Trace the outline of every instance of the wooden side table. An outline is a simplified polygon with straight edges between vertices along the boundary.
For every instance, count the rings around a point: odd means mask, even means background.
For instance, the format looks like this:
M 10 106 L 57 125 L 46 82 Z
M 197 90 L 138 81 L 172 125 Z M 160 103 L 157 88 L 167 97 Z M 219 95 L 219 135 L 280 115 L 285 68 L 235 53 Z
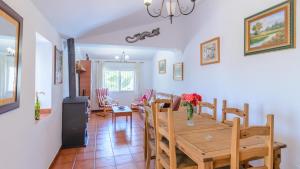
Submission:
M 124 116 L 126 117 L 126 121 L 127 121 L 127 117 L 130 116 L 130 126 L 132 130 L 132 111 L 128 106 L 124 106 L 124 108 L 122 109 L 119 108 L 119 106 L 113 106 L 112 109 L 113 110 L 112 117 L 112 123 L 114 123 L 114 127 L 116 128 L 116 118 L 119 117 Z

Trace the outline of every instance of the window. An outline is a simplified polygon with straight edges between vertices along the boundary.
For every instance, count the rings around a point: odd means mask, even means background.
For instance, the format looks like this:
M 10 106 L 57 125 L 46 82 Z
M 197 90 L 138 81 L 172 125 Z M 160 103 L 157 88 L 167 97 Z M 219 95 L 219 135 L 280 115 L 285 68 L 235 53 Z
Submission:
M 135 72 L 133 71 L 118 71 L 112 70 L 114 71 L 104 71 L 103 76 L 103 86 L 111 91 L 133 91 L 134 89 L 135 76 Z

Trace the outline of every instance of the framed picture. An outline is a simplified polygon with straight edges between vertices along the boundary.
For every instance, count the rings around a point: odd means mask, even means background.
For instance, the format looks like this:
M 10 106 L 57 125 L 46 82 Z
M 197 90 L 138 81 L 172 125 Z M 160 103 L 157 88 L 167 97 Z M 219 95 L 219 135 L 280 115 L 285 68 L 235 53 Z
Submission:
M 200 53 L 201 57 L 200 59 L 201 65 L 205 65 L 217 63 L 220 63 L 220 38 L 218 37 L 213 39 L 212 39 L 201 44 L 200 49 Z
M 0 22 L 1 26 L 0 30 L 0 114 L 2 114 L 11 111 L 11 110 L 19 108 L 20 100 L 20 94 L 21 72 L 21 60 L 22 42 L 23 22 L 23 18 L 11 8 L 6 4 L 2 1 L 0 1 Z
M 184 64 L 182 63 L 177 63 L 173 65 L 173 79 L 178 81 L 182 81 L 184 79 L 184 75 L 182 74 L 184 74 L 183 69 L 184 71 Z
M 165 60 L 161 60 L 158 62 L 159 74 L 165 74 L 166 72 L 166 60 L 164 59 Z
M 295 15 L 294 0 L 289 0 L 259 13 L 249 17 L 245 19 L 245 55 L 249 55 L 254 54 L 265 52 L 290 48 L 294 48 L 295 46 Z
M 57 49 L 56 45 L 54 48 L 55 54 L 55 71 L 54 75 L 55 75 L 54 81 L 56 81 L 53 83 L 58 84 L 62 84 L 63 82 L 63 52 Z

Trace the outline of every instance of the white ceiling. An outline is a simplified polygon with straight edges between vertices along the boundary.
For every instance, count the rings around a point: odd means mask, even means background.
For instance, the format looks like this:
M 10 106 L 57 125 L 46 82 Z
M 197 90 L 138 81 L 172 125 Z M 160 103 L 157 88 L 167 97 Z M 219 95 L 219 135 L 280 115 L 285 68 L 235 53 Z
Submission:
M 70 37 L 78 37 L 83 35 L 101 26 L 109 24 L 114 21 L 119 20 L 123 20 L 123 26 L 119 28 L 133 26 L 136 24 L 146 23 L 150 21 L 156 21 L 146 14 L 144 7 L 143 0 L 32 0 L 37 7 L 48 19 L 57 29 L 62 35 Z M 126 20 L 127 22 L 129 17 L 129 23 L 130 24 L 126 25 Z
M 151 60 L 158 50 L 159 49 L 151 48 L 140 47 L 126 46 L 106 45 L 100 45 L 84 44 L 80 44 L 76 46 L 76 57 L 79 58 L 84 58 L 87 53 L 91 59 L 114 60 L 115 56 L 121 56 L 123 51 L 128 55 L 130 56 L 130 60 Z
M 65 36 L 78 38 L 83 36 L 87 34 L 94 33 L 100 34 L 119 30 L 130 27 L 138 26 L 155 22 L 159 21 L 163 18 L 153 18 L 148 15 L 145 9 L 144 2 L 143 0 L 32 0 L 33 2 L 41 12 L 56 28 L 58 32 Z M 161 0 L 153 0 L 153 5 L 152 3 L 151 9 L 156 9 L 160 6 Z M 190 0 L 180 0 L 182 6 L 191 5 Z M 166 12 L 165 8 L 163 12 Z

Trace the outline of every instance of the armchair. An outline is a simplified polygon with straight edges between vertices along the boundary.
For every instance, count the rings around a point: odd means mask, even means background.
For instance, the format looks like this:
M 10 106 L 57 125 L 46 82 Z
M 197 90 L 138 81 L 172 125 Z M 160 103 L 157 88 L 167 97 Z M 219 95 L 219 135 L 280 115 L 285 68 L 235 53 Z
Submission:
M 96 93 L 98 105 L 100 110 L 102 110 L 102 112 L 101 113 L 97 113 L 97 115 L 104 117 L 106 116 L 106 112 L 112 112 L 112 108 L 113 106 L 117 106 L 118 104 L 118 102 L 117 101 L 112 99 L 113 98 L 110 98 L 108 93 L 109 93 L 107 88 L 98 88 L 100 89 L 96 89 Z

